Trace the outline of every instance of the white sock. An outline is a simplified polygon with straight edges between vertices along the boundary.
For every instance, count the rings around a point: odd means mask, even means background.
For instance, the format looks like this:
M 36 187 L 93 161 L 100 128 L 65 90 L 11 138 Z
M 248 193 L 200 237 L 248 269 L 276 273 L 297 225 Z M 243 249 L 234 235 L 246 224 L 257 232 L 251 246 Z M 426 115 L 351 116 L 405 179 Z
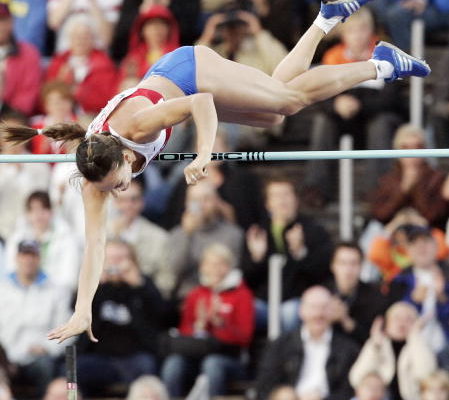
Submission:
M 327 19 L 319 12 L 318 16 L 316 18 L 313 23 L 314 24 L 325 32 L 325 34 L 329 33 L 343 18 L 342 16 L 335 16 L 328 19 Z
M 383 60 L 369 59 L 368 61 L 372 62 L 375 65 L 377 74 L 376 79 L 383 79 L 390 78 L 392 75 L 394 71 L 394 66 L 390 62 Z

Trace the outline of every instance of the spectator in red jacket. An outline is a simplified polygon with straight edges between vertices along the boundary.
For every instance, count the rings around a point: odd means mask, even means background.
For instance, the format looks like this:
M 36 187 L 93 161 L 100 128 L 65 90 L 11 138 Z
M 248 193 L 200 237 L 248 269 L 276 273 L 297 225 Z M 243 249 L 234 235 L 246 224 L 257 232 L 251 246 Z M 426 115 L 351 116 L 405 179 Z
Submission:
M 33 45 L 23 42 L 17 42 L 13 35 L 13 19 L 6 4 L 0 4 L 0 105 L 0 109 L 4 104 L 27 115 L 31 115 L 35 107 L 40 87 L 42 75 L 40 64 L 40 56 L 38 51 Z
M 74 112 L 75 99 L 70 85 L 61 81 L 54 80 L 46 83 L 42 88 L 40 95 L 41 102 L 44 113 L 32 118 L 31 123 L 31 128 L 40 129 L 59 123 L 78 121 Z M 65 149 L 62 144 L 51 140 L 43 135 L 38 135 L 31 140 L 31 150 L 33 154 L 65 153 Z
M 243 373 L 243 366 L 240 360 L 241 350 L 248 346 L 252 338 L 254 327 L 254 321 L 253 298 L 250 291 L 242 280 L 241 272 L 234 268 L 235 259 L 231 250 L 221 244 L 215 243 L 206 248 L 203 253 L 199 268 L 200 279 L 201 285 L 193 289 L 187 296 L 184 303 L 179 331 L 182 336 L 192 338 L 192 348 L 195 340 L 208 344 L 209 348 L 204 356 L 198 354 L 194 356 L 189 349 L 182 350 L 178 347 L 165 361 L 161 374 L 163 380 L 169 390 L 171 397 L 181 397 L 185 395 L 189 378 L 194 378 L 197 372 L 206 375 L 209 385 L 209 396 L 226 395 L 226 381 Z
M 70 43 L 69 50 L 55 55 L 51 61 L 47 71 L 46 80 L 57 79 L 72 85 L 75 98 L 84 113 L 98 113 L 111 97 L 115 94 L 117 71 L 112 61 L 106 53 L 94 47 L 94 39 L 92 27 L 84 16 L 80 15 L 71 19 L 69 29 L 69 35 Z
M 130 78 L 136 78 L 140 80 L 154 63 L 165 54 L 176 49 L 179 45 L 179 30 L 177 21 L 169 9 L 160 4 L 155 4 L 138 16 L 132 29 L 129 51 L 122 63 L 120 69 L 121 81 Z

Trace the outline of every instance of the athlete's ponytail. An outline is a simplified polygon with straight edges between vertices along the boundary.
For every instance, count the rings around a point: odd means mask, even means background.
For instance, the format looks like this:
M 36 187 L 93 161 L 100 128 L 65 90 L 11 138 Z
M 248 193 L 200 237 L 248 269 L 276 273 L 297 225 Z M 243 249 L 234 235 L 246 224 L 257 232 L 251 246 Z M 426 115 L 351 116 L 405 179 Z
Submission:
M 107 131 L 93 134 L 86 138 L 85 131 L 79 124 L 73 123 L 63 123 L 52 125 L 40 131 L 25 126 L 11 125 L 3 123 L 0 126 L 0 138 L 4 138 L 8 141 L 18 144 L 27 142 L 34 137 L 41 134 L 56 141 L 60 141 L 64 143 L 71 142 L 76 145 L 76 163 L 81 175 L 85 177 L 88 181 L 95 182 L 101 181 L 109 172 L 121 166 L 124 162 L 123 151 L 125 148 L 119 139 L 113 136 Z
M 56 141 L 61 141 L 64 143 L 72 141 L 76 141 L 81 142 L 85 135 L 85 130 L 78 123 L 61 123 L 50 126 L 41 130 L 34 129 L 29 127 L 2 123 L 0 126 L 0 137 L 4 137 L 6 141 L 12 142 L 16 144 L 24 143 L 30 140 L 37 135 L 41 134 Z

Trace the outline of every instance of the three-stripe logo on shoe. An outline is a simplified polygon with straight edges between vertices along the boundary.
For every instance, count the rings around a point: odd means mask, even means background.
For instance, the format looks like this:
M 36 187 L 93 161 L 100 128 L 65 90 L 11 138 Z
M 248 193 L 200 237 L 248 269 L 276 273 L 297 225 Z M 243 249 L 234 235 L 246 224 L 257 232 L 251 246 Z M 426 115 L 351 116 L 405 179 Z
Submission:
M 361 7 L 358 1 L 352 1 L 354 2 L 344 3 L 344 5 L 346 9 L 349 14 L 350 15 L 357 11 Z
M 397 58 L 399 62 L 401 71 L 407 72 L 411 71 L 413 66 L 412 64 L 412 60 L 409 59 L 405 57 L 400 54 L 397 54 Z

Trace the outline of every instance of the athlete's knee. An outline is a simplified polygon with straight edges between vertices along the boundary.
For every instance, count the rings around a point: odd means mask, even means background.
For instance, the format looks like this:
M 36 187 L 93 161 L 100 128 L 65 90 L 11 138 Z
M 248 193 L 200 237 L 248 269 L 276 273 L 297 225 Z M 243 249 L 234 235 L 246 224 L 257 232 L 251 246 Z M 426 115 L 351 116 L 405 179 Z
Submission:
M 282 124 L 285 120 L 285 115 L 275 114 L 274 114 L 271 121 L 271 126 L 278 126 Z
M 313 103 L 314 102 L 310 100 L 303 94 L 296 93 L 295 95 L 288 97 L 282 106 L 279 112 L 281 114 L 284 116 L 290 116 L 295 114 L 303 108 Z
M 285 116 L 280 114 L 264 114 L 258 118 L 257 123 L 255 126 L 263 128 L 270 128 L 281 125 L 284 121 L 285 120 Z

